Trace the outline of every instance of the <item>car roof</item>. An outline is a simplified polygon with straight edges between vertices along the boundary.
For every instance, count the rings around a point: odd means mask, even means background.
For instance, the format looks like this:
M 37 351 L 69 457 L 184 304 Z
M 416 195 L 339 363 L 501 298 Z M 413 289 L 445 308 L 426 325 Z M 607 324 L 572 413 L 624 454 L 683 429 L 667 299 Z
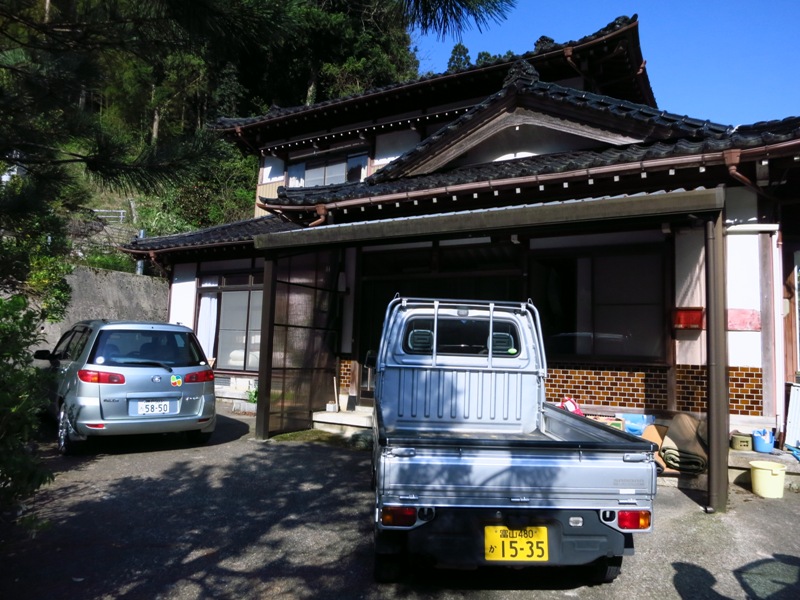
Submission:
M 93 329 L 132 329 L 145 331 L 149 330 L 168 331 L 191 332 L 192 330 L 184 325 L 152 321 L 122 320 L 114 320 L 96 319 L 94 320 L 85 320 L 74 324 L 72 327 L 82 325 L 87 326 Z

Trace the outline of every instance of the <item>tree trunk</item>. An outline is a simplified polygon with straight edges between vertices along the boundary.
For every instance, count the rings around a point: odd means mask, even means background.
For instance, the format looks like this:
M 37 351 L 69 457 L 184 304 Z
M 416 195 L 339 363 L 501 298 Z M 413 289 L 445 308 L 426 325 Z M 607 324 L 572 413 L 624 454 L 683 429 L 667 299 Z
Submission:
M 309 106 L 315 103 L 316 99 L 317 85 L 317 75 L 316 71 L 312 71 L 309 78 L 308 82 L 306 100 L 305 105 Z
M 155 146 L 157 142 L 159 130 L 160 116 L 160 107 L 155 104 L 155 85 L 153 85 L 151 89 L 151 101 L 154 106 L 151 133 L 151 144 Z
M 160 117 L 160 107 L 155 107 L 153 112 L 153 116 L 151 138 L 151 143 L 154 147 L 157 143 L 159 131 Z

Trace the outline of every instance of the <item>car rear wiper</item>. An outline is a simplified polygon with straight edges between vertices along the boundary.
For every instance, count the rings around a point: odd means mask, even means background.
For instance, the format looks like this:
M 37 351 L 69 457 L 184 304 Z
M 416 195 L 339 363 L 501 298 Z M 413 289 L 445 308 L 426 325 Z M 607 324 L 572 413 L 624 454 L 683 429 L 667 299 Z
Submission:
M 118 359 L 114 361 L 118 364 L 129 365 L 131 364 L 136 365 L 150 365 L 162 367 L 162 368 L 171 373 L 173 371 L 172 367 L 163 362 L 152 360 L 126 359 L 120 360 Z

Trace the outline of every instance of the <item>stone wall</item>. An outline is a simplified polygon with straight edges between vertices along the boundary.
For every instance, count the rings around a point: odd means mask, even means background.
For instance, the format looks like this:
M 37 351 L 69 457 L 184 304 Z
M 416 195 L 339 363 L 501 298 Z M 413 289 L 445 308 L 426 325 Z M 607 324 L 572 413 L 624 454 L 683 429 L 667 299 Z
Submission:
M 66 278 L 72 289 L 72 298 L 65 319 L 58 323 L 46 323 L 42 328 L 46 341 L 37 347 L 52 349 L 61 335 L 65 331 L 76 321 L 101 318 L 164 321 L 168 319 L 168 307 L 169 285 L 166 279 L 107 270 L 78 267 Z

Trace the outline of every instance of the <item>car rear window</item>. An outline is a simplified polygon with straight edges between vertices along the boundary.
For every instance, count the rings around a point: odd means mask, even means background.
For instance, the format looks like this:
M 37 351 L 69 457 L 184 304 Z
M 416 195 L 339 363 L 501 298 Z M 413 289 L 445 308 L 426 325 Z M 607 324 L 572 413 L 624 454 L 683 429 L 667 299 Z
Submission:
M 147 366 L 156 363 L 172 367 L 193 366 L 206 364 L 206 359 L 195 337 L 190 332 L 147 330 L 127 330 L 113 329 L 101 331 L 97 338 L 95 345 L 89 357 L 89 361 L 94 364 L 137 366 Z

